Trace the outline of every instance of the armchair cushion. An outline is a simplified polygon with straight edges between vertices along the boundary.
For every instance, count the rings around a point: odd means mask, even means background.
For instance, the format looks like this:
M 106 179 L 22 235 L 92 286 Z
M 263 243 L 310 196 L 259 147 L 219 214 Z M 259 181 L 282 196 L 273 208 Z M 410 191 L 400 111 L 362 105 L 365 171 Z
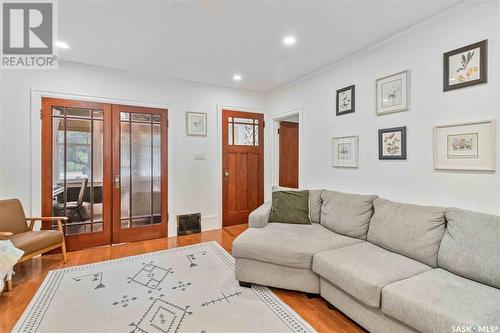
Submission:
M 63 240 L 63 233 L 59 231 L 53 230 L 40 230 L 38 231 L 30 231 L 14 234 L 10 239 L 14 246 L 19 249 L 25 252 L 25 255 L 36 252 L 45 248 L 61 243 Z
M 6 200 L 0 200 L 0 232 L 11 232 L 15 234 L 24 232 L 28 231 L 28 227 L 26 222 L 24 213 L 23 208 L 19 200 L 15 199 L 10 199 Z

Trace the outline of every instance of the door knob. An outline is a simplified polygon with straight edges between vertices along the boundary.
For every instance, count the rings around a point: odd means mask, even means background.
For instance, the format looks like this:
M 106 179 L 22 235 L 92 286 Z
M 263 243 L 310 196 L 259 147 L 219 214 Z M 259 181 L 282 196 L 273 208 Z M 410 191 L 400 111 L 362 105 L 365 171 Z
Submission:
M 120 175 L 116 175 L 114 178 L 114 188 L 119 189 L 120 187 Z
M 230 171 L 226 170 L 224 172 L 225 177 L 228 177 L 229 176 L 229 172 Z

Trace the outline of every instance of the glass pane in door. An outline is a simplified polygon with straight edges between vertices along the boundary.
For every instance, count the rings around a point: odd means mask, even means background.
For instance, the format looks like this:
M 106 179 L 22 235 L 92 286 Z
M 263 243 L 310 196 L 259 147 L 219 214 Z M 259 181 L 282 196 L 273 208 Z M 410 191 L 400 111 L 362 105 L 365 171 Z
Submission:
M 126 228 L 130 227 L 130 219 L 129 221 L 130 213 L 130 122 L 120 122 L 120 144 L 121 186 L 120 190 L 121 194 L 121 227 Z M 123 120 L 128 120 L 128 113 L 123 113 L 123 111 L 121 115 Z
M 152 145 L 153 143 L 152 151 L 153 157 L 152 161 L 153 165 L 152 164 L 153 198 L 153 223 L 161 223 L 161 215 L 162 211 L 161 202 L 161 157 L 161 124 L 153 124 L 153 136 Z
M 89 233 L 102 231 L 102 196 L 103 174 L 103 122 L 101 110 L 78 109 L 74 108 L 54 107 L 52 111 L 52 154 L 53 158 L 52 169 L 52 210 L 53 216 L 66 216 L 68 219 L 64 227 L 65 234 L 69 235 Z
M 121 205 L 121 229 L 161 223 L 161 125 L 158 121 L 158 115 L 134 113 L 130 115 L 123 112 L 120 116 L 120 137 L 121 141 L 120 148 Z
M 132 222 L 148 224 L 151 216 L 152 178 L 152 158 L 151 141 L 152 129 L 150 124 L 132 123 L 131 138 L 132 145 L 131 150 L 131 211 Z

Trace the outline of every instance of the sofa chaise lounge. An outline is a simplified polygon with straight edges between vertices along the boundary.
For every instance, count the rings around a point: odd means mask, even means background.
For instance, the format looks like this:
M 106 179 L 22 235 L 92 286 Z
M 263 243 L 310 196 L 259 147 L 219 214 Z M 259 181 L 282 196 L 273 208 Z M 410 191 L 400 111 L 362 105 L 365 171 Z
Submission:
M 232 251 L 236 261 L 235 277 L 244 287 L 251 283 L 321 295 L 332 306 L 337 308 L 370 332 L 464 332 L 468 330 L 488 332 L 500 331 L 500 217 L 453 208 L 445 208 L 397 203 L 370 195 L 361 195 L 322 190 L 310 190 L 309 194 L 310 224 L 268 223 L 272 202 L 266 202 L 249 216 L 249 228 L 234 240 Z

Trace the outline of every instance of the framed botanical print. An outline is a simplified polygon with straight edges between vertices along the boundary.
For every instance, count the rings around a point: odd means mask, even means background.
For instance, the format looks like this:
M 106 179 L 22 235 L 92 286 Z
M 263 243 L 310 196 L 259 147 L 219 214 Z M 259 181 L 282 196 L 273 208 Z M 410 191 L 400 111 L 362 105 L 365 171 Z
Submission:
M 332 163 L 333 167 L 341 167 L 354 168 L 358 167 L 358 136 L 347 136 L 345 137 L 337 137 L 332 139 Z
M 447 125 L 434 126 L 434 168 L 438 170 L 459 170 L 482 171 L 495 171 L 496 167 L 496 130 L 495 119 L 488 121 L 484 121 Z
M 206 136 L 207 134 L 207 114 L 205 113 L 191 112 L 187 112 L 187 135 L 198 136 Z
M 474 85 L 485 83 L 487 82 L 487 40 L 482 41 L 457 49 L 444 53 L 443 60 L 443 91 L 447 91 Z
M 355 112 L 355 84 L 347 87 L 340 89 L 336 91 L 336 114 L 337 116 L 341 115 Z
M 410 106 L 410 71 L 406 70 L 386 77 L 381 78 L 376 81 L 376 106 L 377 114 L 380 115 L 397 112 L 409 110 Z
M 406 127 L 399 127 L 395 128 L 379 129 L 379 160 L 407 160 L 407 144 Z

